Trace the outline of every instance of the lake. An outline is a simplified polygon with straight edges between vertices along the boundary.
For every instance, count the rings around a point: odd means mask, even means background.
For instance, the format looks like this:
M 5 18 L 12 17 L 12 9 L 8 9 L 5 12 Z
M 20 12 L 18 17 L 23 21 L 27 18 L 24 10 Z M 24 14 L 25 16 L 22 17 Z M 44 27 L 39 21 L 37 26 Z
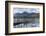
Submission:
M 14 25 L 14 28 L 26 28 L 35 27 L 39 27 L 39 18 L 35 18 L 33 21 L 33 22 L 26 23 L 22 23 L 17 25 Z

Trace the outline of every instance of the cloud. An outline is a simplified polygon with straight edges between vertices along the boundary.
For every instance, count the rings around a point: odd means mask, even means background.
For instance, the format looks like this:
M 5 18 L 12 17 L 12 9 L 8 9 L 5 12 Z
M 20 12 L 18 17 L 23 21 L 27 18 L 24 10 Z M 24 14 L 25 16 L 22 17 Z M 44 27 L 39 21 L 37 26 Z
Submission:
M 15 13 L 23 13 L 25 11 L 29 13 L 35 12 L 33 13 L 39 13 L 39 8 L 14 8 L 13 11 Z

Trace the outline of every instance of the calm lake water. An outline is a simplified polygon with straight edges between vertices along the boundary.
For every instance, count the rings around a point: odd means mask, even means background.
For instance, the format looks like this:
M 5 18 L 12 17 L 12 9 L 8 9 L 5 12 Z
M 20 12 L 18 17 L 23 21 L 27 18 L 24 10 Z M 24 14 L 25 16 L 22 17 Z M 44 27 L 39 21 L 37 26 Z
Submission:
M 39 18 L 35 18 L 33 22 L 29 23 L 23 23 L 16 25 L 14 25 L 14 28 L 26 28 L 30 27 L 28 28 L 33 27 L 39 27 Z

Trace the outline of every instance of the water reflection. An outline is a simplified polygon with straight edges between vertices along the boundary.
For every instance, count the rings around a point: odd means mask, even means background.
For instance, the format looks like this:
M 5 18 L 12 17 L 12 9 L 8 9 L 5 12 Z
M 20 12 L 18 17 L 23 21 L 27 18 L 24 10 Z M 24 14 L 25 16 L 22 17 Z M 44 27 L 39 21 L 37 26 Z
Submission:
M 39 27 L 39 18 L 36 18 L 32 21 L 34 22 L 27 23 L 23 23 L 16 25 L 14 25 L 14 28 L 23 28 L 34 27 Z M 15 24 L 15 23 L 14 22 L 14 24 Z

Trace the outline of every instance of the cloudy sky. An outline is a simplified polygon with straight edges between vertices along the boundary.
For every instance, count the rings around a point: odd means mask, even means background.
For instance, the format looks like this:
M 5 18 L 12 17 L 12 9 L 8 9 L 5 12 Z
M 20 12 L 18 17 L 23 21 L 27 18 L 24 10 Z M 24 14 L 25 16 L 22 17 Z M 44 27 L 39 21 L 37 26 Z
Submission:
M 16 13 L 23 13 L 25 11 L 29 13 L 35 12 L 33 13 L 39 13 L 39 8 L 14 8 L 13 11 L 14 15 Z

